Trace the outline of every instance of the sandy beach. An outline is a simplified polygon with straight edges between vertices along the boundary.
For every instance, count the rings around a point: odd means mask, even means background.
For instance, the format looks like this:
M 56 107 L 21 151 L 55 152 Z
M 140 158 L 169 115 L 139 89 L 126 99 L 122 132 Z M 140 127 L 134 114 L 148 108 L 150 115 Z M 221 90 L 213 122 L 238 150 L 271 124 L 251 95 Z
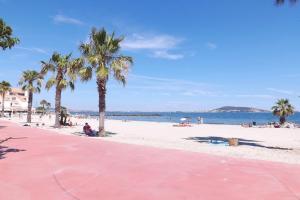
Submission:
M 130 121 L 106 120 L 106 128 L 109 133 L 107 137 L 103 138 L 95 137 L 94 139 L 106 140 L 111 141 L 132 144 L 150 146 L 160 148 L 184 150 L 185 151 L 199 152 L 217 155 L 246 158 L 251 159 L 265 160 L 288 163 L 300 164 L 300 128 L 245 128 L 238 125 L 231 125 L 193 124 L 192 127 L 173 127 L 173 123 Z M 70 119 L 75 125 L 71 127 L 65 127 L 58 129 L 53 128 L 54 116 L 45 116 L 41 118 L 34 114 L 32 126 L 36 127 L 37 122 L 40 128 L 54 131 L 60 134 L 74 135 L 76 137 L 87 137 L 82 134 L 82 128 L 85 122 L 89 123 L 94 130 L 98 127 L 98 120 L 93 118 L 81 119 L 73 117 Z M 236 147 L 229 146 L 226 142 L 228 138 L 239 138 L 240 145 Z M 9 120 L 24 126 L 26 117 L 15 116 Z

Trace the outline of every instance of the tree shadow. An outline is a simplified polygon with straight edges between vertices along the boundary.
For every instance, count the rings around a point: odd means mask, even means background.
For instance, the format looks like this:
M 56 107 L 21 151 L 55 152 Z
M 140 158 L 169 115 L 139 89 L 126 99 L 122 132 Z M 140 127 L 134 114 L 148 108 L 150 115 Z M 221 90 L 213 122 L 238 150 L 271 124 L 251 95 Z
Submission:
M 118 134 L 116 133 L 107 131 L 104 133 L 106 133 L 105 137 L 113 137 L 111 136 Z
M 73 135 L 80 136 L 95 137 L 100 137 L 98 134 L 98 131 L 97 134 L 98 135 L 93 136 L 88 136 L 82 132 L 72 132 Z M 105 137 L 112 137 L 112 136 L 117 134 L 118 133 L 110 132 L 106 131 L 105 134 L 106 134 Z
M 192 140 L 196 142 L 203 143 L 211 144 L 228 143 L 228 138 L 213 136 L 210 136 L 206 137 L 195 137 L 183 138 L 187 140 Z M 244 139 L 242 138 L 237 138 L 239 141 L 239 145 L 244 146 L 248 146 L 264 148 L 268 149 L 283 150 L 294 150 L 291 148 L 286 148 L 274 146 L 267 146 L 260 144 L 258 144 L 262 141 Z
M 6 128 L 8 126 L 0 126 L 0 129 Z
M 1 144 L 9 140 L 14 139 L 26 139 L 27 137 L 9 137 L 0 141 L 0 159 L 2 159 L 6 158 L 5 155 L 9 153 L 15 153 L 23 151 L 27 151 L 26 150 L 22 149 L 11 148 L 7 146 L 1 146 Z
M 8 137 L 8 138 L 1 140 L 0 139 L 0 144 L 1 144 L 9 140 L 16 139 L 25 139 L 28 137 Z

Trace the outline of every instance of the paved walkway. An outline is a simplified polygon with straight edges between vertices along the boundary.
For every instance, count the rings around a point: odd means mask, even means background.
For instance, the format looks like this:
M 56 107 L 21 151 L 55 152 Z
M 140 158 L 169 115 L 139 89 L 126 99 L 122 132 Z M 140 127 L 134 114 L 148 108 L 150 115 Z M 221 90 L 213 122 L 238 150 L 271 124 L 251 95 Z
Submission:
M 0 121 L 0 199 L 7 200 L 93 200 L 103 199 L 108 200 L 114 199 L 129 200 L 181 200 L 200 199 L 207 200 L 227 199 L 234 200 L 295 200 L 300 199 L 300 166 L 267 162 L 221 157 L 204 154 L 179 151 L 175 150 L 168 150 L 109 142 L 91 138 L 75 136 L 59 135 L 55 133 L 27 127 L 20 127 L 11 123 Z

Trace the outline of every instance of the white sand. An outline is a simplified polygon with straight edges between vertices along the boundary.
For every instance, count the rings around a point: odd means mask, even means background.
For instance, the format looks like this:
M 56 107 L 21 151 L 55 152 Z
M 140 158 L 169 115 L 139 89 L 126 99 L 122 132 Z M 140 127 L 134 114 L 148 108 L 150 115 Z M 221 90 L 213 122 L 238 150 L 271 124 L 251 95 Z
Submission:
M 106 120 L 106 130 L 115 134 L 110 134 L 109 137 L 101 138 L 98 137 L 94 139 L 99 139 L 125 143 L 151 146 L 161 148 L 177 149 L 196 152 L 201 152 L 225 156 L 241 157 L 245 158 L 275 161 L 282 162 L 300 164 L 300 128 L 281 128 L 277 129 L 273 128 L 246 128 L 236 125 L 194 125 L 191 127 L 173 127 L 171 123 L 147 122 L 142 122 L 134 121 L 124 122 L 117 120 Z M 99 122 L 95 119 L 82 119 L 72 118 L 72 122 L 78 126 L 56 129 L 51 127 L 54 123 L 54 116 L 49 119 L 48 115 L 41 119 L 37 116 L 33 116 L 33 127 L 37 123 L 45 123 L 44 127 L 39 126 L 40 128 L 52 130 L 62 134 L 76 134 L 80 133 L 85 122 L 89 123 L 93 129 L 97 129 Z M 246 141 L 240 140 L 243 144 L 236 147 L 228 146 L 224 144 L 213 144 L 209 143 L 208 137 L 220 137 L 225 139 L 231 137 L 244 139 Z M 12 121 L 20 123 L 24 123 L 26 119 L 26 115 L 21 118 L 13 117 Z

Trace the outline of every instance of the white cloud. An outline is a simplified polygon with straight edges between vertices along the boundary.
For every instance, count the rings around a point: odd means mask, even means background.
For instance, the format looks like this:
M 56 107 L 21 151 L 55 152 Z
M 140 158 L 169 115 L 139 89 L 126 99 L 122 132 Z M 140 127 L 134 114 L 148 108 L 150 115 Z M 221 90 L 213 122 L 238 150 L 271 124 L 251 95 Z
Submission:
M 212 50 L 216 49 L 217 47 L 217 45 L 216 44 L 211 42 L 207 42 L 206 44 L 207 48 L 211 49 Z
M 161 82 L 166 83 L 171 85 L 175 84 L 182 85 L 191 85 L 197 87 L 201 87 L 207 85 L 207 84 L 199 82 L 188 81 L 186 80 L 178 79 L 164 78 L 148 76 L 134 74 L 130 74 L 129 76 L 136 79 L 141 79 L 145 81 L 154 82 Z
M 125 39 L 121 45 L 123 49 L 128 50 L 132 50 L 137 51 L 139 50 L 146 51 L 150 52 L 150 56 L 154 57 L 155 58 L 159 58 L 172 60 L 176 60 L 184 58 L 184 54 L 178 53 L 171 53 L 170 51 L 178 48 L 178 45 L 184 40 L 181 38 L 179 38 L 172 36 L 164 34 L 162 35 L 150 35 L 133 34 L 132 36 Z
M 166 49 L 170 49 L 175 48 L 181 41 L 182 43 L 182 39 L 167 35 L 146 36 L 145 36 L 137 34 L 132 35 L 134 36 L 128 38 L 127 40 L 126 38 L 122 44 L 122 48 L 129 50 L 153 50 Z
M 83 25 L 84 23 L 80 20 L 73 18 L 62 15 L 55 15 L 53 18 L 54 22 L 57 23 L 73 24 L 76 25 Z
M 186 92 L 181 93 L 182 95 L 187 96 L 214 96 L 216 95 L 211 92 L 212 91 L 202 90 L 196 89 L 193 89 L 189 90 L 184 91 Z
M 153 57 L 158 58 L 162 58 L 166 59 L 175 60 L 181 59 L 185 56 L 182 54 L 174 54 L 164 50 L 162 51 L 154 51 L 153 53 Z
M 186 96 L 217 96 L 216 91 L 211 89 L 213 87 L 212 85 L 204 84 L 203 83 L 184 80 L 178 79 L 172 79 L 155 77 L 131 74 L 129 77 L 127 88 L 136 91 L 140 91 L 138 90 L 144 91 L 146 90 L 150 92 L 148 93 L 163 94 L 175 95 Z M 133 84 L 133 86 L 131 86 L 130 82 L 135 82 L 139 84 Z
M 295 93 L 292 91 L 287 90 L 272 88 L 267 88 L 267 90 L 278 93 L 289 95 L 293 95 Z
M 26 47 L 14 47 L 17 49 L 29 51 L 38 53 L 47 54 L 47 51 L 41 48 L 33 47 L 30 48 Z

